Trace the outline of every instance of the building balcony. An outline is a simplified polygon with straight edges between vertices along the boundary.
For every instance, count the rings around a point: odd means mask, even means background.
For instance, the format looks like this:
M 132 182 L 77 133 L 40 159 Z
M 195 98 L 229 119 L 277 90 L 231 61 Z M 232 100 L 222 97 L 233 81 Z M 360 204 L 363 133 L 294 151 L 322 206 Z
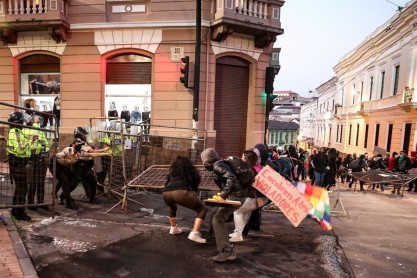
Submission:
M 414 88 L 410 88 L 406 87 L 402 95 L 402 102 L 399 104 L 398 105 L 400 108 L 406 112 L 410 112 L 413 110 L 417 110 L 417 99 L 415 94 L 414 93 Z
M 355 114 L 359 112 L 360 112 L 361 105 L 353 105 L 349 106 L 337 107 L 337 110 L 336 117 L 339 118 L 343 115 L 350 114 Z
M 0 0 L 0 36 L 4 43 L 17 44 L 17 33 L 24 31 L 48 31 L 52 38 L 57 42 L 66 41 L 67 31 L 70 28 L 66 18 L 69 0 Z
M 280 10 L 284 3 L 284 1 L 278 0 L 217 0 L 215 3 L 215 13 L 214 20 L 211 21 L 212 36 L 212 40 L 217 41 L 221 41 L 226 40 L 227 36 L 235 32 L 254 36 L 255 40 L 255 47 L 260 48 L 267 47 L 271 43 L 275 42 L 277 35 L 283 34 L 283 29 L 281 29 L 280 14 Z

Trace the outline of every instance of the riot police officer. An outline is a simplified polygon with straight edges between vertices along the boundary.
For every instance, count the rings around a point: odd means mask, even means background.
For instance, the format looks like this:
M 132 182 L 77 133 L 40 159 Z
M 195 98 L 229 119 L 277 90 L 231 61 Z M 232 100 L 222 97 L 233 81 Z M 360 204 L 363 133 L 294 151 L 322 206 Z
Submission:
M 18 220 L 23 220 L 28 221 L 32 218 L 26 214 L 24 204 L 25 206 L 26 197 L 28 189 L 27 183 L 26 170 L 25 168 L 28 162 L 30 155 L 30 149 L 34 141 L 39 140 L 37 135 L 32 136 L 32 141 L 29 141 L 23 131 L 21 126 L 13 125 L 15 124 L 24 125 L 24 115 L 20 112 L 14 112 L 9 115 L 8 120 L 10 124 L 10 128 L 8 136 L 6 153 L 7 151 L 10 170 L 10 174 L 15 184 L 15 188 L 12 205 L 20 207 L 12 208 L 11 214 Z
M 38 140 L 34 140 L 30 150 L 31 154 L 26 169 L 28 184 L 28 204 L 34 204 L 35 195 L 36 193 L 37 204 L 41 204 L 44 203 L 45 185 L 45 181 L 47 169 L 47 160 L 49 156 L 49 143 L 46 137 L 44 132 L 34 129 L 23 128 L 23 132 L 29 140 L 34 136 L 38 136 Z M 39 117 L 40 116 L 34 115 L 28 125 L 40 128 Z M 37 207 L 33 206 L 28 208 L 32 210 L 37 210 Z M 47 209 L 49 206 L 44 205 L 40 207 Z
M 73 173 L 71 191 L 75 189 L 78 184 L 80 178 L 81 178 L 84 189 L 86 193 L 89 198 L 89 202 L 92 203 L 94 202 L 97 188 L 97 180 L 95 174 L 93 170 L 94 162 L 91 157 L 83 157 L 81 156 L 90 153 L 101 153 L 106 151 L 110 148 L 108 147 L 101 149 L 94 150 L 87 142 L 87 137 L 88 133 L 85 129 L 81 127 L 77 127 L 74 131 L 74 137 L 76 141 L 83 143 L 80 151 L 81 157 L 74 163 L 72 168 Z

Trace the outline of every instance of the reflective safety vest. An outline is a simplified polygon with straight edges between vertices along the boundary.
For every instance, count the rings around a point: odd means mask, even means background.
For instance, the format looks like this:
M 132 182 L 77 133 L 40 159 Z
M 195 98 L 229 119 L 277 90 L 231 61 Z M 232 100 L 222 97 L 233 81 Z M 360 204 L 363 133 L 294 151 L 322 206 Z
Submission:
M 100 147 L 102 148 L 107 147 L 111 147 L 106 151 L 104 151 L 105 153 L 112 154 L 111 141 L 110 137 L 106 136 L 104 137 L 99 139 L 99 142 L 101 146 Z
M 7 148 L 6 150 L 7 154 L 11 154 L 21 158 L 29 158 L 31 154 L 30 150 L 32 146 L 31 142 L 28 139 L 24 133 L 23 130 L 18 128 L 12 127 L 9 132 L 7 143 Z
M 49 152 L 50 148 L 48 139 L 46 137 L 44 132 L 39 130 L 24 128 L 22 131 L 26 136 L 31 143 L 32 141 L 33 136 L 37 135 L 38 136 L 38 140 L 34 141 L 31 145 L 31 149 L 30 151 L 35 154 L 39 154 Z M 39 123 L 35 123 L 34 122 L 33 127 L 38 127 L 39 129 Z
M 117 156 L 121 156 L 122 155 L 122 151 L 124 147 L 124 143 L 120 137 L 122 136 L 118 135 L 115 135 L 117 136 L 114 136 L 112 141 L 111 142 L 111 147 L 113 155 Z

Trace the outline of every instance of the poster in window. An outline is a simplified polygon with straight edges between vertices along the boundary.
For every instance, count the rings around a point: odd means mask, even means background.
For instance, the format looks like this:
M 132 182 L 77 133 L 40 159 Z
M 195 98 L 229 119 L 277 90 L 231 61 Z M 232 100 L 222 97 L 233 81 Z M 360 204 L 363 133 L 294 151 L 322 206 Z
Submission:
M 24 96 L 25 94 L 32 95 L 58 94 L 60 94 L 60 73 L 30 73 L 28 74 L 26 73 L 21 76 L 21 92 Z

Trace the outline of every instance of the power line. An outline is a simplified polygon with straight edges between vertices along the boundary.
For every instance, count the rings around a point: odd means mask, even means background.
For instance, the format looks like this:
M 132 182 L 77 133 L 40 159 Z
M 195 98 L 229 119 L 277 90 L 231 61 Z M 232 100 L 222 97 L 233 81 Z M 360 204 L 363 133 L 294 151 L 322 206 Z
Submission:
M 404 7 L 398 5 L 393 2 L 392 2 L 388 0 L 384 0 L 387 2 L 397 7 L 398 9 L 398 11 L 402 12 L 401 11 Z

